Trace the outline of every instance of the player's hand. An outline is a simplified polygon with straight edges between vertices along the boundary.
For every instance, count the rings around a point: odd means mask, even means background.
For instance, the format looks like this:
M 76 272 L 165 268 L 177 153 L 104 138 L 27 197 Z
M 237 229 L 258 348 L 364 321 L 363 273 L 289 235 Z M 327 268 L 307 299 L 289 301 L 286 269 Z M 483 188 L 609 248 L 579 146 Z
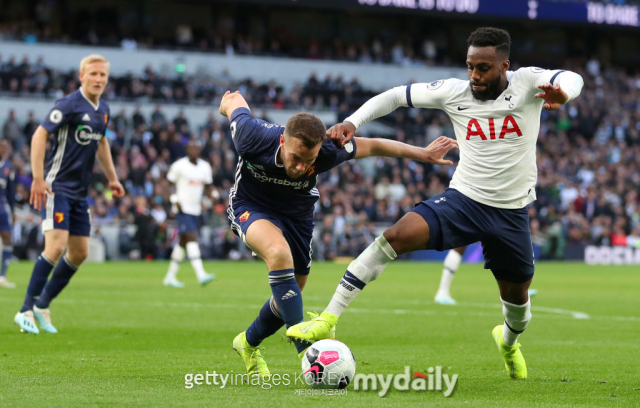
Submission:
M 182 214 L 182 210 L 181 206 L 179 202 L 177 202 L 175 203 L 176 207 L 176 208 L 179 214 Z
M 228 103 L 232 98 L 234 94 L 240 94 L 240 91 L 236 90 L 232 95 L 231 91 L 226 91 L 221 100 L 219 109 L 219 113 L 224 116 L 228 116 L 227 113 L 227 107 Z
M 46 199 L 47 194 L 53 196 L 54 194 L 47 184 L 43 179 L 33 179 L 31 186 L 29 204 L 33 206 L 39 212 L 43 207 L 43 200 L 47 200 Z
M 564 104 L 569 100 L 568 95 L 560 88 L 559 84 L 553 85 L 550 83 L 540 85 L 537 87 L 543 91 L 534 95 L 535 98 L 542 98 L 545 102 L 543 106 L 544 110 L 557 110 Z
M 458 148 L 458 142 L 445 136 L 441 136 L 434 141 L 428 146 L 424 149 L 425 153 L 425 158 L 423 161 L 441 165 L 453 165 L 453 162 L 449 160 L 444 160 L 443 157 L 452 149 Z
M 352 140 L 355 134 L 356 128 L 354 124 L 345 120 L 344 122 L 337 124 L 333 126 L 327 130 L 326 135 L 335 142 L 337 146 L 343 146 Z
M 120 182 L 116 180 L 116 181 L 109 182 L 109 187 L 112 192 L 112 196 L 115 198 L 121 198 L 123 197 L 125 193 L 125 189 L 124 188 Z

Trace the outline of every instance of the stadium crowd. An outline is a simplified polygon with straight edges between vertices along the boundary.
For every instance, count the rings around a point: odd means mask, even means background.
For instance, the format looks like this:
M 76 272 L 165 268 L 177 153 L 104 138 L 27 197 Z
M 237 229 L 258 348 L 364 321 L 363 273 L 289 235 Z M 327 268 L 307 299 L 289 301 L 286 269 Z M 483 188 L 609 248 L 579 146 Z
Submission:
M 538 146 L 538 200 L 530 206 L 532 241 L 543 248 L 543 257 L 562 258 L 566 244 L 593 243 L 604 245 L 640 246 L 640 75 L 630 75 L 621 70 L 603 69 L 592 60 L 584 69 L 574 68 L 586 80 L 582 95 L 564 109 L 554 112 L 543 111 Z M 212 112 L 206 123 L 189 123 L 182 113 L 174 118 L 167 117 L 159 103 L 149 118 L 139 112 L 112 112 L 108 133 L 118 174 L 128 193 L 124 199 L 114 202 L 97 167 L 89 194 L 93 223 L 98 233 L 102 225 L 122 225 L 119 251 L 124 256 L 166 258 L 175 238 L 169 201 L 171 187 L 165 176 L 169 165 L 184 154 L 184 147 L 189 138 L 200 138 L 204 143 L 203 157 L 211 163 L 219 197 L 204 199 L 204 224 L 211 227 L 210 245 L 202 251 L 212 257 L 239 257 L 251 255 L 226 226 L 226 208 L 228 192 L 233 183 L 237 159 L 226 120 Z M 317 237 L 314 251 L 316 259 L 330 259 L 340 256 L 356 256 L 376 237 L 376 227 L 395 222 L 418 202 L 445 191 L 454 169 L 398 159 L 371 158 L 346 164 L 320 176 L 319 190 L 321 197 L 316 208 Z M 365 89 L 356 79 L 348 81 L 338 77 L 317 78 L 313 74 L 305 84 L 299 84 L 286 92 L 275 84 L 254 84 L 249 81 L 237 81 L 226 74 L 210 79 L 206 86 L 176 91 L 175 82 L 201 84 L 195 79 L 164 79 L 149 68 L 140 77 L 112 78 L 106 97 L 111 100 L 126 97 L 141 103 L 160 102 L 206 103 L 216 107 L 219 96 L 228 89 L 240 89 L 247 97 L 251 106 L 316 110 L 331 109 L 342 119 L 378 90 Z M 14 231 L 16 254 L 24 258 L 43 244 L 38 215 L 29 210 L 28 201 L 30 182 L 29 141 L 40 119 L 31 115 L 26 123 L 19 123 L 12 111 L 2 123 L 2 137 L 11 143 L 13 151 L 9 153 L 16 175 L 17 222 Z M 0 63 L 3 94 L 42 92 L 54 98 L 77 88 L 72 73 L 62 74 L 47 69 L 41 61 L 14 63 Z M 440 135 L 454 137 L 450 119 L 441 111 L 402 109 L 381 120 L 395 128 L 395 139 L 424 147 Z M 133 234 L 125 225 L 137 225 Z M 170 98 L 164 86 L 172 90 Z

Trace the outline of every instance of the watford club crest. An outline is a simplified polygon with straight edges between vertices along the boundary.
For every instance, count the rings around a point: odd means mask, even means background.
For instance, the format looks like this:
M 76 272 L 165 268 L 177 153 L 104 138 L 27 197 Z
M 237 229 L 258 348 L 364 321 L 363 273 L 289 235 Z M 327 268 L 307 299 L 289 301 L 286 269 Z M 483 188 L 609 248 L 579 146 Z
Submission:
M 311 166 L 305 174 L 308 178 L 309 177 L 315 173 L 315 166 Z
M 241 222 L 243 222 L 247 221 L 250 215 L 250 213 L 249 211 L 245 211 L 239 218 L 240 223 Z
M 54 220 L 55 218 L 56 223 L 60 224 L 61 223 L 64 221 L 64 213 L 58 212 L 57 211 L 54 215 Z
M 106 125 L 108 122 L 108 114 L 104 114 L 104 121 Z

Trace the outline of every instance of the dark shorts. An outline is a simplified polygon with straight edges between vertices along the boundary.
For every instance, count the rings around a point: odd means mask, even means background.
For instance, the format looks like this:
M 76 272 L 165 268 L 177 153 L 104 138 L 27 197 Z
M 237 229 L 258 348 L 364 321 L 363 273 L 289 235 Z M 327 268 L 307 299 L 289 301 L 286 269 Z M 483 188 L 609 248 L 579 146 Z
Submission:
M 6 202 L 4 205 L 0 205 L 0 232 L 4 232 L 11 231 L 12 217 L 12 213 L 9 206 Z
M 42 218 L 42 230 L 45 232 L 54 229 L 59 229 L 68 230 L 70 235 L 75 236 L 90 236 L 91 226 L 91 218 L 88 203 L 86 198 L 78 199 L 73 199 L 67 196 L 56 194 L 52 196 L 47 194 L 46 203 L 41 212 Z
M 200 227 L 200 216 L 193 215 L 181 213 L 176 214 L 176 218 L 178 222 L 178 229 L 180 235 L 191 232 L 198 232 Z
M 254 222 L 261 219 L 268 220 L 281 230 L 291 250 L 294 264 L 294 272 L 298 275 L 308 275 L 310 270 L 312 254 L 313 253 L 311 247 L 312 243 L 314 223 L 312 219 L 304 220 L 295 220 L 275 213 L 255 203 L 232 199 L 228 209 L 228 220 L 232 231 L 246 242 L 245 234 L 250 225 Z
M 527 281 L 534 276 L 534 259 L 529 227 L 528 209 L 502 209 L 489 206 L 476 202 L 454 189 L 447 189 L 443 194 L 418 204 L 412 211 L 422 216 L 430 227 L 429 249 L 441 251 L 461 247 L 480 241 L 483 247 L 483 253 L 485 260 L 484 268 L 492 271 L 496 279 L 519 283 Z

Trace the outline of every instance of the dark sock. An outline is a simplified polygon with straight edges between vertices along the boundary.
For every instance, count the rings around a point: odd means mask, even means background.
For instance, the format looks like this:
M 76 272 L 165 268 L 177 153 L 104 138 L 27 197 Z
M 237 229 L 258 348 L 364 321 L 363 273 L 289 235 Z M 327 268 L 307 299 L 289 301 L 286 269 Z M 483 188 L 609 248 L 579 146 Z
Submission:
M 40 295 L 47 282 L 48 277 L 55 264 L 41 254 L 38 258 L 34 266 L 23 305 L 20 311 L 21 313 L 33 309 L 33 306 L 36 300 Z
M 283 269 L 269 272 L 269 278 L 273 296 L 278 308 L 287 328 L 303 321 L 303 306 L 301 293 L 295 278 L 294 269 Z M 296 348 L 299 353 L 308 347 L 307 343 L 295 342 Z
M 13 252 L 13 248 L 9 246 L 5 246 L 3 249 L 2 256 L 2 264 L 0 272 L 0 277 L 2 277 L 6 276 L 7 271 Z
M 53 273 L 51 278 L 44 288 L 38 300 L 36 301 L 35 306 L 42 309 L 48 308 L 52 300 L 56 298 L 61 291 L 66 287 L 70 280 L 77 270 L 77 267 L 69 262 L 65 255 L 57 265 Z
M 249 344 L 254 347 L 258 346 L 263 340 L 277 332 L 284 324 L 284 322 L 279 312 L 275 309 L 275 305 L 273 302 L 273 298 L 270 298 L 263 306 L 258 316 L 255 320 L 249 327 L 246 332 L 246 339 Z

